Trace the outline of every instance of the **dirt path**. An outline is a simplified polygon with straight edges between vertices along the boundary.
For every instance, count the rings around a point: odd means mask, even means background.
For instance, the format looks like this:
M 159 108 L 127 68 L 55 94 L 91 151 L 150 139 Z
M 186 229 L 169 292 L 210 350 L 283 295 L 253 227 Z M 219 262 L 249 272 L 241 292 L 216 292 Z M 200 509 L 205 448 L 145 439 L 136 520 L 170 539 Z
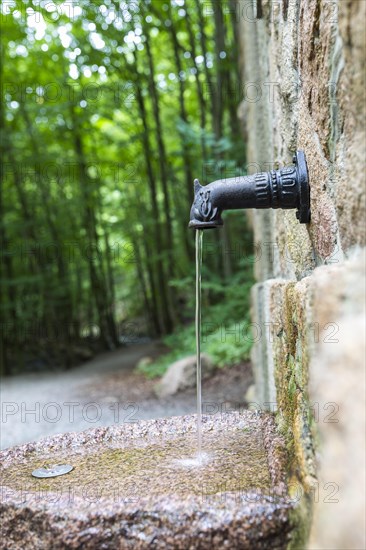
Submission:
M 195 412 L 196 407 L 195 390 L 186 391 L 168 399 L 160 400 L 155 397 L 153 390 L 155 382 L 147 380 L 133 370 L 140 358 L 147 356 L 155 356 L 160 352 L 157 344 L 151 343 L 120 349 L 111 353 L 101 355 L 73 370 L 55 373 L 33 374 L 21 375 L 3 380 L 1 386 L 1 428 L 0 445 L 2 449 L 17 444 L 37 440 L 44 436 L 72 431 L 80 431 L 92 427 L 133 422 L 143 419 L 180 415 Z M 246 364 L 237 367 L 220 371 L 209 380 L 204 382 L 203 391 L 203 403 L 211 412 L 218 411 L 222 408 L 236 408 L 244 403 L 244 395 L 252 379 L 250 365 Z

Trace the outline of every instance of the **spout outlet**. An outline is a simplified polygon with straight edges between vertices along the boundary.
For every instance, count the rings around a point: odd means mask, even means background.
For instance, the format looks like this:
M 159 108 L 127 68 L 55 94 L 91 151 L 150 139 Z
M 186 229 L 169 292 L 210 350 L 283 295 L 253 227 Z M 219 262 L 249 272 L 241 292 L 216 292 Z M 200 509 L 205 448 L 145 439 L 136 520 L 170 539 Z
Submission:
M 204 229 L 215 228 L 223 225 L 222 212 L 226 210 L 234 210 L 251 208 L 260 209 L 297 209 L 296 215 L 300 223 L 310 223 L 310 190 L 308 172 L 304 151 L 297 151 L 293 159 L 294 164 L 281 169 L 242 177 L 219 180 L 202 187 L 199 181 L 195 179 L 194 186 L 195 198 L 192 206 L 189 227 L 193 229 Z

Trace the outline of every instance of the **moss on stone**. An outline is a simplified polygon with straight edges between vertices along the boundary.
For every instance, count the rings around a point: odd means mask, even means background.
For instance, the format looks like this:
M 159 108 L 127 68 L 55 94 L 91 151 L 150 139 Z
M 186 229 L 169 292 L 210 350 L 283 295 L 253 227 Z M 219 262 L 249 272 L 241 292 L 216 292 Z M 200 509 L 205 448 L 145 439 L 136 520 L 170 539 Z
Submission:
M 285 282 L 280 286 L 274 283 L 270 291 L 270 304 L 273 322 L 278 325 L 277 336 L 274 341 L 273 349 L 274 372 L 277 400 L 277 421 L 278 429 L 285 439 L 288 456 L 288 462 L 287 467 L 289 486 L 294 488 L 300 496 L 291 512 L 290 519 L 294 527 L 293 532 L 294 537 L 289 545 L 289 549 L 293 550 L 305 547 L 308 535 L 311 517 L 311 500 L 309 496 L 311 491 L 311 482 L 314 478 L 313 451 L 311 433 L 311 417 L 307 387 L 309 362 L 308 322 L 306 306 L 308 298 L 307 282 Z
M 174 493 L 178 495 L 207 495 L 225 491 L 240 491 L 257 490 L 265 492 L 271 490 L 271 482 L 266 453 L 261 439 L 252 427 L 247 427 L 218 437 L 213 434 L 205 436 L 204 450 L 208 457 L 202 466 L 192 466 L 188 460 L 196 455 L 195 437 L 178 437 L 146 447 L 112 448 L 100 448 L 94 452 L 71 454 L 63 456 L 58 453 L 47 457 L 46 461 L 40 456 L 31 456 L 25 461 L 3 470 L 3 484 L 11 488 L 20 488 L 29 492 L 44 493 L 67 492 L 71 487 L 74 494 L 114 498 L 116 492 L 124 498 L 129 498 Z M 36 479 L 30 474 L 34 469 L 59 463 L 67 463 L 74 466 L 74 470 L 66 475 L 54 478 Z

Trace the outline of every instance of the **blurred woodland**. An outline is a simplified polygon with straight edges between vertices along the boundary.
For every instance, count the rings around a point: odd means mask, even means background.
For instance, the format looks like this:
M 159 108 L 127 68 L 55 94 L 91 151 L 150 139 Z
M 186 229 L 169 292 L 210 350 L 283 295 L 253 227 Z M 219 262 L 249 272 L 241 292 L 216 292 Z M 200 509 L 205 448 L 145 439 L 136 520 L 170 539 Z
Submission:
M 111 349 L 137 338 L 178 334 L 193 321 L 194 309 L 194 233 L 187 229 L 195 176 L 204 184 L 219 178 L 244 173 L 245 149 L 237 116 L 239 97 L 238 57 L 234 1 L 224 3 L 199 0 L 151 0 L 54 3 L 15 1 L 3 2 L 1 18 L 1 75 L 0 274 L 0 370 L 6 374 L 39 367 L 70 366 L 98 350 Z M 228 216 L 223 230 L 205 233 L 204 280 L 204 303 L 219 319 L 243 319 L 251 279 L 250 250 L 251 236 L 241 213 Z

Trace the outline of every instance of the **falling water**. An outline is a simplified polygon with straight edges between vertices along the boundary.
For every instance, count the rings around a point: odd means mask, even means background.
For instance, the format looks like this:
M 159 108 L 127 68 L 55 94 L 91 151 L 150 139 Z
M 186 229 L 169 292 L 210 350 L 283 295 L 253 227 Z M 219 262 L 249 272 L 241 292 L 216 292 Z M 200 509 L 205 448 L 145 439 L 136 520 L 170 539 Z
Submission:
M 197 230 L 196 233 L 196 315 L 195 319 L 196 337 L 196 362 L 197 384 L 197 443 L 198 459 L 200 460 L 202 453 L 202 396 L 201 373 L 201 283 L 202 261 L 202 252 L 203 230 Z
M 197 391 L 197 453 L 195 457 L 180 458 L 180 459 L 174 461 L 178 466 L 188 468 L 205 467 L 211 458 L 209 454 L 202 452 L 202 406 L 201 363 L 201 282 L 202 260 L 203 230 L 197 230 L 196 233 L 196 315 L 195 319 L 196 337 L 196 355 Z

